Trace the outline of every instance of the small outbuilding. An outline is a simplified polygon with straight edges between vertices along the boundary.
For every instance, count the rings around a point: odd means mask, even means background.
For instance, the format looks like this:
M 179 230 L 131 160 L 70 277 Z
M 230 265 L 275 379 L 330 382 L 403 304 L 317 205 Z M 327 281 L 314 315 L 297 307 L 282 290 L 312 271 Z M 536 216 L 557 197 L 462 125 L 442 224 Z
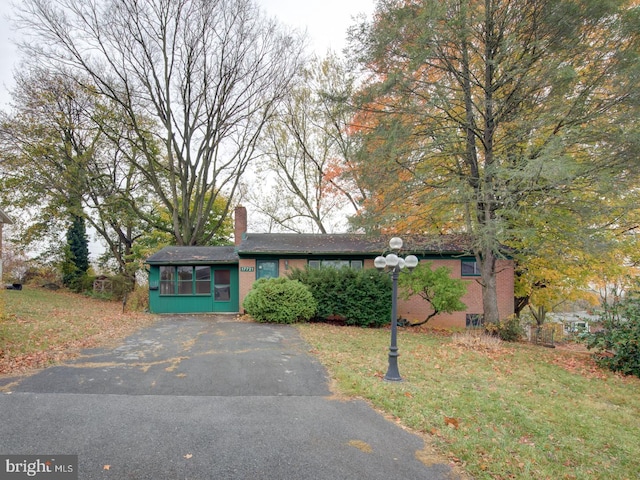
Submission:
M 357 269 L 374 268 L 374 259 L 388 250 L 388 237 L 373 238 L 360 234 L 304 234 L 282 233 L 250 233 L 246 231 L 247 220 L 245 207 L 235 209 L 235 245 L 219 247 L 166 247 L 147 259 L 149 267 L 149 291 L 150 309 L 152 313 L 242 312 L 242 302 L 257 279 L 284 276 L 293 268 L 318 268 L 323 266 L 346 267 Z M 482 314 L 482 295 L 476 259 L 470 254 L 470 241 L 466 235 L 441 235 L 437 236 L 404 238 L 407 249 L 402 253 L 412 253 L 422 261 L 430 261 L 435 268 L 444 265 L 450 269 L 454 278 L 468 279 L 467 293 L 462 299 L 468 311 L 437 315 L 430 321 L 430 325 L 441 327 L 460 327 L 473 326 Z M 498 297 L 500 316 L 505 317 L 514 312 L 514 270 L 512 260 L 498 260 Z M 406 301 L 399 300 L 398 314 L 414 323 L 427 317 L 429 305 L 417 296 Z

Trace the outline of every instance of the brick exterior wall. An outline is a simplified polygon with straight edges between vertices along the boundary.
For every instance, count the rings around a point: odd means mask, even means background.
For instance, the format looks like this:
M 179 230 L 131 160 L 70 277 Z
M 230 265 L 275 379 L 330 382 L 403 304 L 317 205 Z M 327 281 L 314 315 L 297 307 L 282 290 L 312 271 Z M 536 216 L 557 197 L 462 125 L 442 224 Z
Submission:
M 255 259 L 239 259 L 239 306 L 240 312 L 244 313 L 244 309 L 242 306 L 243 301 L 256 279 L 256 263 Z M 247 269 L 252 269 L 249 271 L 242 271 Z
M 247 212 L 246 208 L 242 206 L 237 206 L 234 211 L 234 243 L 236 246 L 240 244 L 242 240 L 242 235 L 247 232 Z
M 431 260 L 433 269 L 445 265 L 451 270 L 452 278 L 460 278 L 467 281 L 467 292 L 461 301 L 468 307 L 465 311 L 449 314 L 443 313 L 431 319 L 427 325 L 436 328 L 466 328 L 466 314 L 481 314 L 483 310 L 482 305 L 482 292 L 478 277 L 461 277 L 461 263 L 459 259 Z M 509 260 L 500 260 L 497 265 L 498 276 L 497 280 L 498 290 L 498 305 L 501 319 L 514 313 L 514 273 L 513 262 Z M 429 304 L 416 295 L 407 301 L 399 299 L 398 308 L 398 315 L 412 322 L 422 321 L 430 313 Z M 239 267 L 240 311 L 245 312 L 241 304 L 256 278 L 256 259 L 240 259 Z M 305 268 L 308 259 L 279 259 L 279 276 L 286 276 L 287 272 L 294 268 Z M 373 259 L 365 259 L 363 268 L 374 268 Z M 251 271 L 242 271 L 244 267 Z
M 462 277 L 460 260 L 456 259 L 432 261 L 432 268 L 437 268 L 441 266 L 447 266 L 451 271 L 451 277 L 467 281 L 467 293 L 460 299 L 467 307 L 465 311 L 448 314 L 442 313 L 432 318 L 427 325 L 436 328 L 466 328 L 466 314 L 483 314 L 482 288 L 480 282 L 480 277 Z M 500 318 L 505 318 L 514 313 L 514 270 L 513 261 L 500 259 L 497 263 L 497 293 Z M 431 311 L 429 304 L 417 295 L 408 300 L 399 299 L 398 308 L 399 315 L 413 323 L 423 321 Z

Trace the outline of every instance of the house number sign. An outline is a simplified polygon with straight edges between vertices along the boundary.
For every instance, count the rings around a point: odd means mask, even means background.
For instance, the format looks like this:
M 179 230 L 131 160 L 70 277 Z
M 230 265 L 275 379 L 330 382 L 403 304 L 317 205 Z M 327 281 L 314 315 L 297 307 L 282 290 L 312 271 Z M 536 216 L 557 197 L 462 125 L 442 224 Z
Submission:
M 240 271 L 243 272 L 252 272 L 254 271 L 254 267 L 252 266 L 248 267 L 244 266 L 246 267 L 240 267 Z

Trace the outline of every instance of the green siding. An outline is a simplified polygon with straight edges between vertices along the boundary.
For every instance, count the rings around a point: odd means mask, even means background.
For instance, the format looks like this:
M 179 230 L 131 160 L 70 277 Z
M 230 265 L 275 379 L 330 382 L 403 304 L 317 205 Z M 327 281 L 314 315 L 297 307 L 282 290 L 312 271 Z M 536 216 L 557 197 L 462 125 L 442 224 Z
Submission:
M 239 312 L 239 288 L 238 265 L 223 265 L 211 265 L 211 286 L 209 294 L 197 295 L 164 295 L 160 294 L 159 282 L 160 278 L 160 266 L 156 265 L 150 266 L 149 277 L 149 308 L 152 313 L 228 313 Z M 215 300 L 213 293 L 215 286 L 215 272 L 221 270 L 230 270 L 230 296 L 228 300 L 223 301 Z

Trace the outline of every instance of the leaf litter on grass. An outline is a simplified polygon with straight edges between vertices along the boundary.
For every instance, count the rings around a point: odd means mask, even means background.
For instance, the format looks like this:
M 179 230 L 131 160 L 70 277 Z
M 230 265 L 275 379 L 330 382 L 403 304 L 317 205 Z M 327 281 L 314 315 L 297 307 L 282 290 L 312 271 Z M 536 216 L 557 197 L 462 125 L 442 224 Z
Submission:
M 392 386 L 382 380 L 386 364 L 389 332 L 385 330 L 353 329 L 305 325 L 300 327 L 302 333 L 345 393 L 371 402 L 374 407 L 390 415 L 403 425 L 425 434 L 441 453 L 455 459 L 477 479 L 538 478 L 573 478 L 580 479 L 637 478 L 640 454 L 638 445 L 640 405 L 637 398 L 638 379 L 621 377 L 597 368 L 585 352 L 545 348 L 522 343 L 504 343 L 495 348 L 456 345 L 451 336 L 401 330 L 398 337 L 400 370 L 405 381 Z
M 63 291 L 51 292 L 35 287 L 25 287 L 21 292 L 5 299 L 5 311 L 0 320 L 0 375 L 10 375 L 21 374 L 33 369 L 39 369 L 75 357 L 83 349 L 106 345 L 117 339 L 123 338 L 140 328 L 153 322 L 153 315 L 136 312 L 122 312 L 122 303 L 95 299 Z

